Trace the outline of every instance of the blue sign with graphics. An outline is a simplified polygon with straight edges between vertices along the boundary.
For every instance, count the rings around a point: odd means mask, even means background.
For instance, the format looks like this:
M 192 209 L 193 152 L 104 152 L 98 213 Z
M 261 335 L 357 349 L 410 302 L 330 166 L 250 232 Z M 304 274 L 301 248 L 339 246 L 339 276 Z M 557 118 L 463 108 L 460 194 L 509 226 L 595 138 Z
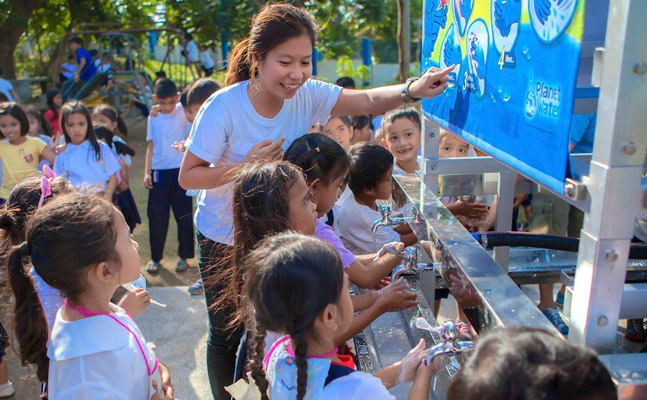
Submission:
M 449 87 L 443 94 L 433 99 L 423 100 L 423 111 L 425 115 L 479 148 L 545 185 L 562 193 L 567 169 L 569 134 L 584 21 L 584 0 L 426 0 L 425 4 L 421 68 L 456 66 L 449 78 Z

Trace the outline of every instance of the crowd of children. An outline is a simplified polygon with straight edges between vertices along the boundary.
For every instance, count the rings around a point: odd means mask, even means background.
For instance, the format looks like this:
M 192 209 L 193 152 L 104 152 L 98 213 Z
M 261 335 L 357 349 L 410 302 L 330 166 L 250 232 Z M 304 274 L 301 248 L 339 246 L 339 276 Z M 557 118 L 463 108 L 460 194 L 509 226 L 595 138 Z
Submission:
M 310 15 L 301 9 L 281 3 L 266 6 L 253 20 L 250 36 L 233 50 L 224 88 L 204 77 L 181 92 L 173 81 L 163 77 L 154 81 L 154 105 L 147 122 L 144 185 L 149 193 L 147 209 L 151 257 L 145 268 L 149 274 L 160 273 L 171 209 L 177 222 L 178 256 L 175 272 L 187 271 L 197 245 L 201 280 L 188 290 L 194 295 L 204 291 L 208 309 L 207 372 L 214 399 L 250 398 L 252 391 L 263 399 L 392 399 L 389 388 L 412 381 L 409 399 L 428 399 L 432 377 L 442 366 L 442 358 L 424 364 L 425 344 L 422 340 L 401 361 L 372 374 L 357 371 L 353 352 L 345 343 L 386 312 L 417 306 L 418 296 L 402 279 L 391 281 L 388 274 L 401 263 L 403 250 L 419 240 L 408 226 L 384 227 L 373 234 L 371 225 L 381 217 L 377 205 L 391 199 L 393 174 L 412 174 L 420 170 L 421 119 L 417 109 L 401 105 L 443 93 L 449 70 L 431 70 L 412 83 L 362 91 L 345 79 L 334 85 L 310 79 L 312 50 L 316 40 L 316 27 Z M 138 245 L 130 236 L 141 220 L 132 192 L 129 170 L 136 152 L 125 142 L 129 128 L 116 110 L 106 103 L 90 110 L 79 101 L 64 102 L 60 91 L 48 91 L 46 112 L 9 102 L 0 103 L 0 157 L 2 161 L 0 228 L 0 276 L 12 293 L 14 314 L 11 333 L 0 325 L 0 398 L 14 394 L 6 372 L 5 348 L 12 337 L 22 364 L 32 365 L 48 399 L 175 399 L 170 372 L 146 344 L 145 336 L 132 318 L 150 305 L 149 293 L 141 288 L 116 297 L 117 289 L 141 278 Z M 554 333 L 526 328 L 494 330 L 484 336 L 448 391 L 448 399 L 591 398 L 615 399 L 615 389 L 608 373 L 592 351 L 567 343 Z M 473 199 L 443 197 L 446 207 L 471 231 L 489 231 L 495 222 L 496 196 Z M 78 67 L 71 61 L 62 72 L 70 82 L 62 91 L 87 78 L 87 65 L 108 75 L 111 61 L 106 55 L 95 65 L 80 41 L 73 41 Z M 476 156 L 478 151 L 445 130 L 440 135 L 440 157 Z M 196 63 L 198 50 L 195 41 L 185 56 Z M 205 58 L 201 61 L 208 76 L 215 66 Z M 365 289 L 362 295 L 350 296 L 350 285 Z M 373 116 L 385 114 L 376 127 Z

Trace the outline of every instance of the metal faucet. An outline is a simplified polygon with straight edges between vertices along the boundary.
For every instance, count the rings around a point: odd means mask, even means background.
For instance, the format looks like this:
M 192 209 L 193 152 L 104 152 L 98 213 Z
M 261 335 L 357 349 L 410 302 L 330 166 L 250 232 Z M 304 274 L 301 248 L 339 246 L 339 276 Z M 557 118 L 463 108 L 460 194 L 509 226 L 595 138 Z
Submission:
M 382 217 L 381 219 L 374 221 L 372 228 L 372 232 L 375 234 L 380 227 L 385 227 L 401 225 L 408 223 L 406 222 L 420 223 L 424 223 L 424 222 L 416 208 L 413 208 L 413 217 L 399 217 L 393 218 L 391 217 L 392 211 L 391 207 L 387 205 L 378 205 L 378 208 Z
M 392 276 L 392 280 L 395 281 L 403 275 L 414 275 L 418 276 L 419 272 L 427 270 L 433 270 L 441 267 L 443 263 L 417 263 L 418 255 L 418 251 L 417 247 L 410 247 L 405 249 L 404 253 L 400 254 L 403 256 L 403 262 L 393 270 Z

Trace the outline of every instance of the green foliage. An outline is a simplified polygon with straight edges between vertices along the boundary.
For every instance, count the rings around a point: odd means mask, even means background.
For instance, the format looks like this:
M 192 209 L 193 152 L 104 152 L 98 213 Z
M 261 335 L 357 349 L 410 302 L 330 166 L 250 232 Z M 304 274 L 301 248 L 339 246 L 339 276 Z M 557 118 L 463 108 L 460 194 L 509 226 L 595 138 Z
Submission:
M 84 22 L 149 22 L 163 25 L 168 23 L 194 35 L 197 42 L 209 46 L 216 46 L 223 40 L 230 41 L 232 45 L 248 35 L 251 18 L 265 4 L 265 0 L 42 0 L 42 4 L 29 21 L 28 27 L 17 49 L 27 50 L 16 54 L 19 69 L 31 75 L 42 75 L 49 71 L 52 60 L 56 55 L 61 39 L 73 24 Z M 295 5 L 304 7 L 312 13 L 321 28 L 317 48 L 325 58 L 334 59 L 343 56 L 357 56 L 361 49 L 361 38 L 368 37 L 374 39 L 373 54 L 377 62 L 397 62 L 397 6 L 395 0 L 291 0 Z M 422 0 L 411 0 L 412 42 L 420 42 Z M 0 0 L 0 26 L 7 14 L 7 0 Z M 417 48 L 412 48 L 412 58 L 417 59 Z M 367 74 L 366 71 L 355 70 L 355 74 Z M 160 44 L 164 43 L 166 35 L 160 38 Z M 145 44 L 145 39 L 142 34 L 141 39 Z
M 370 71 L 368 66 L 364 65 L 360 65 L 355 67 L 352 60 L 349 56 L 344 55 L 344 56 L 339 57 L 336 66 L 336 72 L 337 76 L 346 76 L 350 77 L 359 82 L 369 82 L 369 75 Z

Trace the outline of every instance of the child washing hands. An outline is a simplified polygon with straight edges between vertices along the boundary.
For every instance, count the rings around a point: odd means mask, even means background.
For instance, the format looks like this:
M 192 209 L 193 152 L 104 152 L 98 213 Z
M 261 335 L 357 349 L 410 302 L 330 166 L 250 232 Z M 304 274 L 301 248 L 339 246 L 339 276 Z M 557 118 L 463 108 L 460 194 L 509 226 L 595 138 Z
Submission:
M 262 399 L 302 399 L 306 398 L 345 399 L 394 399 L 387 389 L 401 383 L 414 380 L 408 399 L 427 399 L 431 378 L 439 366 L 438 361 L 427 367 L 421 361 L 424 354 L 424 340 L 420 341 L 402 361 L 372 374 L 356 370 L 352 357 L 338 354 L 335 339 L 339 332 L 349 329 L 354 311 L 348 289 L 348 275 L 344 273 L 340 257 L 331 246 L 312 237 L 287 232 L 264 239 L 248 258 L 248 271 L 243 290 L 244 296 L 254 307 L 253 335 L 254 341 L 250 376 L 259 390 Z M 288 333 L 266 351 L 265 336 L 269 330 Z M 239 382 L 229 389 L 237 400 L 245 397 L 246 385 Z

